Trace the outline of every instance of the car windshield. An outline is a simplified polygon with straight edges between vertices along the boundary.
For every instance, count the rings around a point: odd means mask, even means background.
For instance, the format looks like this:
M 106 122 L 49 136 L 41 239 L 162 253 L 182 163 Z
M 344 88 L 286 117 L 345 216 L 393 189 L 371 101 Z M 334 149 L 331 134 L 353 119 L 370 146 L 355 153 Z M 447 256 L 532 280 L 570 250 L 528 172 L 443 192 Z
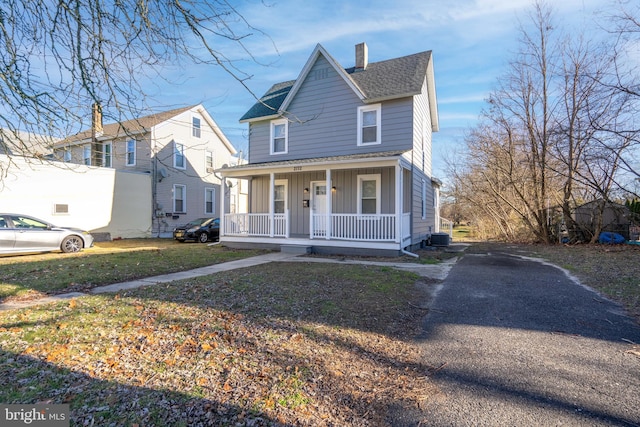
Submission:
M 203 226 L 208 224 L 212 219 L 208 218 L 199 218 L 201 219 L 194 220 L 185 225 L 189 226 Z

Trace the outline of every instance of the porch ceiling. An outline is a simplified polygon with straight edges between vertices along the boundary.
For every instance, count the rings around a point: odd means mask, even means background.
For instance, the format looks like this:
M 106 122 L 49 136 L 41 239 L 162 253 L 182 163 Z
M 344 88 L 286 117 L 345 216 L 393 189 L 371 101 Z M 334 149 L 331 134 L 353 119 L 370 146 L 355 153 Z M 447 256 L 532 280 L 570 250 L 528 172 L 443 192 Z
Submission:
M 294 172 L 299 172 L 323 169 L 350 169 L 356 167 L 361 167 L 366 163 L 366 167 L 383 166 L 394 166 L 402 159 L 402 155 L 411 150 L 397 150 L 384 152 L 339 156 L 333 156 L 313 158 L 249 164 L 221 168 L 215 171 L 226 177 L 244 177 L 258 174 L 288 172 L 292 172 L 292 168 L 295 168 Z

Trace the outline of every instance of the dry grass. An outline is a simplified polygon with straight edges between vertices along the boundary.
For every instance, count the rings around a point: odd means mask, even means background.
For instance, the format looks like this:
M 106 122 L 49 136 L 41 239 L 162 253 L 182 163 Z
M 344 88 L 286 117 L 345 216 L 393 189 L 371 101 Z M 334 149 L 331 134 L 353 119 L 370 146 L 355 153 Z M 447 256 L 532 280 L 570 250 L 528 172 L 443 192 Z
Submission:
M 0 382 L 0 401 L 7 403 L 30 403 L 35 402 L 70 403 L 74 425 L 312 425 L 386 425 L 388 408 L 414 407 L 430 397 L 432 390 L 428 377 L 432 369 L 423 359 L 412 338 L 420 328 L 424 311 L 418 307 L 426 300 L 426 285 L 416 275 L 387 267 L 324 264 L 318 263 L 276 263 L 111 295 L 84 297 L 70 302 L 0 313 Z
M 428 378 L 436 368 L 423 359 L 413 338 L 420 329 L 430 285 L 413 274 L 387 267 L 303 262 L 299 263 L 275 263 L 115 294 L 85 297 L 68 302 L 0 313 L 0 401 L 4 403 L 70 403 L 73 425 L 103 425 L 190 426 L 194 425 L 355 426 L 392 425 L 388 410 L 419 406 L 436 392 Z M 471 252 L 501 250 L 545 258 L 567 269 L 592 286 L 625 303 L 633 312 L 638 313 L 638 247 L 502 245 L 477 244 L 466 250 Z M 96 255 L 95 262 L 121 250 L 132 260 L 175 247 L 167 241 L 167 249 L 135 252 L 114 242 L 114 247 Z M 5 261 L 1 274 L 9 274 L 13 266 L 31 262 L 34 270 L 49 259 L 20 260 L 19 264 Z M 421 261 L 429 263 L 455 255 L 421 250 Z M 202 245 L 178 245 L 175 250 L 205 251 Z M 48 254 L 59 266 L 76 259 Z M 409 257 L 381 261 L 416 261 Z M 56 268 L 49 273 L 53 277 L 65 270 Z

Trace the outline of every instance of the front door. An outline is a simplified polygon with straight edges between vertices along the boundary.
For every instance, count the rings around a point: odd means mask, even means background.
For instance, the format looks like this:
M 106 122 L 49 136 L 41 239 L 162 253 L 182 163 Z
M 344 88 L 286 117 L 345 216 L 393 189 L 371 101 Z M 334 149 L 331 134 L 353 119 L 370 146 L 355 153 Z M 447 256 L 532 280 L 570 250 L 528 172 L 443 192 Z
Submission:
M 312 182 L 312 191 L 311 193 L 312 197 L 311 204 L 313 212 L 314 230 L 314 235 L 318 236 L 325 235 L 327 227 L 326 206 L 327 206 L 326 201 L 327 189 L 326 182 Z

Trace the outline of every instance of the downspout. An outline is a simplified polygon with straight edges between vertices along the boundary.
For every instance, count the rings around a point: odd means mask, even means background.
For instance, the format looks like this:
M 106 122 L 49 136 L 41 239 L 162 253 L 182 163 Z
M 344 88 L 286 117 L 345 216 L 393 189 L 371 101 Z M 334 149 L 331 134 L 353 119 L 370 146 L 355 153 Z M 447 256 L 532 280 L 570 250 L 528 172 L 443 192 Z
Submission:
M 411 256 L 415 258 L 419 258 L 419 255 L 405 250 L 406 249 L 401 249 L 401 252 L 404 254 Z

